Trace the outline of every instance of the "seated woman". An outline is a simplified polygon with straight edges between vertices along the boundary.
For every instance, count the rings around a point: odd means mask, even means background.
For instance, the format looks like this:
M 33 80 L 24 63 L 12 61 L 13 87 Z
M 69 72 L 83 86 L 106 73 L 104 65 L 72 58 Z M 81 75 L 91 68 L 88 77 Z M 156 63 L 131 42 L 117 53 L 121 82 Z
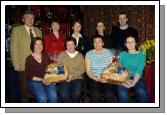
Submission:
M 130 72 L 130 76 L 129 80 L 128 80 L 124 83 L 123 83 L 117 87 L 117 91 L 119 102 L 123 103 L 127 103 L 128 101 L 129 95 L 128 97 L 128 92 L 130 88 L 134 87 L 135 92 L 136 96 L 138 102 L 144 103 L 148 102 L 148 95 L 147 93 L 145 84 L 143 79 L 142 78 L 142 74 L 145 64 L 146 58 L 144 54 L 139 52 L 138 49 L 138 44 L 136 42 L 136 38 L 133 36 L 127 36 L 125 40 L 125 45 L 127 49 L 127 51 L 121 52 L 119 56 L 119 61 L 124 67 L 128 68 Z
M 74 39 L 73 37 L 69 37 L 66 42 L 66 48 L 68 49 L 60 53 L 60 55 L 58 57 L 57 63 L 60 65 L 65 65 L 69 68 L 68 69 L 69 80 L 62 82 L 59 83 L 59 88 L 60 96 L 61 100 L 65 103 L 79 103 L 82 95 L 82 90 L 83 74 L 85 71 L 84 58 L 82 54 L 77 51 L 76 50 L 76 39 Z
M 37 37 L 33 39 L 32 39 L 30 48 L 33 53 L 27 57 L 26 61 L 25 68 L 26 77 L 28 81 L 28 88 L 29 90 L 36 99 L 38 103 L 45 103 L 50 102 L 48 103 L 53 103 L 57 102 L 58 96 L 57 98 L 56 88 L 55 84 L 46 84 L 43 78 L 44 78 L 45 70 L 50 62 L 49 56 L 47 54 L 43 53 L 42 54 L 43 47 L 43 43 L 41 38 Z
M 86 53 L 85 63 L 86 65 L 86 72 L 88 76 L 90 79 L 89 83 L 90 93 L 90 101 L 94 103 L 103 102 L 109 103 L 112 102 L 116 102 L 116 98 L 112 90 L 113 89 L 113 85 L 109 84 L 106 80 L 102 79 L 101 79 L 100 75 L 104 68 L 105 69 L 112 61 L 112 59 L 113 55 L 109 49 L 102 48 L 104 44 L 103 37 L 99 35 L 100 36 L 95 36 L 93 40 L 94 48 L 94 49 Z

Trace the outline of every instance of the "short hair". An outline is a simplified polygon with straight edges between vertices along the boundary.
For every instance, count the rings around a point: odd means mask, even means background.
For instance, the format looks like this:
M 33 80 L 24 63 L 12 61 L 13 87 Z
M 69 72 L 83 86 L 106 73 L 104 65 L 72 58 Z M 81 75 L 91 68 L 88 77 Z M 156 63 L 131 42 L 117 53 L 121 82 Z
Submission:
M 100 22 L 104 24 L 104 20 L 101 19 L 97 21 L 96 25 Z
M 104 37 L 98 34 L 99 35 L 94 36 L 93 39 L 93 43 L 95 39 L 99 38 L 103 41 L 101 42 L 104 42 Z
M 127 37 L 126 38 L 124 42 L 126 52 L 128 50 L 125 44 L 126 44 L 126 42 L 127 38 L 131 37 L 134 38 L 134 39 L 136 43 L 135 48 L 138 52 L 139 48 L 139 44 L 137 39 L 134 35 L 130 34 L 125 36 Z
M 52 21 L 51 19 L 51 24 L 55 22 L 59 24 L 60 24 L 60 23 L 59 19 L 53 19 Z
M 34 11 L 27 10 L 25 11 L 24 12 L 22 16 L 22 19 L 24 19 L 24 16 L 28 14 L 30 14 L 34 16 L 35 19 L 35 16 L 33 12 Z
M 33 11 L 29 10 L 27 10 L 23 12 L 23 16 L 27 14 L 31 14 L 34 15 Z
M 81 22 L 78 18 L 78 20 L 73 21 L 72 25 L 73 23 L 73 27 L 76 23 L 79 23 L 81 26 Z
M 118 19 L 120 15 L 125 14 L 128 19 L 128 16 L 126 12 L 120 12 L 118 16 Z
M 73 37 L 71 36 L 67 38 L 66 43 L 69 41 L 72 41 L 76 46 L 77 44 L 76 39 Z
M 34 49 L 36 41 L 41 40 L 42 41 L 42 45 L 43 45 L 43 41 L 41 37 L 35 37 L 32 39 L 31 40 L 30 48 L 33 53 L 34 51 Z

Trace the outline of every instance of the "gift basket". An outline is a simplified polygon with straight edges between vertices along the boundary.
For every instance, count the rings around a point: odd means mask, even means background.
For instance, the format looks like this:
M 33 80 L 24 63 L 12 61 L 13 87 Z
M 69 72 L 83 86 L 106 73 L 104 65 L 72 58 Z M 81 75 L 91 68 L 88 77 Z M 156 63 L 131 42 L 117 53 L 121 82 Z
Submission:
M 117 60 L 117 58 L 113 58 L 112 63 L 107 66 L 108 67 L 104 69 L 101 74 L 101 78 L 106 80 L 110 83 L 115 84 L 120 84 L 124 82 L 128 79 L 130 72 L 129 74 L 129 70 L 122 66 Z
M 47 67 L 46 71 L 44 72 L 46 72 L 44 76 L 44 79 L 46 83 L 57 83 L 62 81 L 66 81 L 68 78 L 67 73 L 68 75 L 67 68 L 66 66 L 62 66 L 55 64 L 57 63 L 51 63 L 53 64 L 49 64 Z

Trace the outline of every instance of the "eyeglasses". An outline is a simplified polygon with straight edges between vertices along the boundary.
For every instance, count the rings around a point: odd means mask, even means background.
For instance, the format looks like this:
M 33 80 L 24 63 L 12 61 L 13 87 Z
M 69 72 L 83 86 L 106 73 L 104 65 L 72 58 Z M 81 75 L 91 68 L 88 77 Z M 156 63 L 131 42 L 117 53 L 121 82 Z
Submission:
M 133 44 L 137 42 L 135 42 L 126 42 L 126 44 Z

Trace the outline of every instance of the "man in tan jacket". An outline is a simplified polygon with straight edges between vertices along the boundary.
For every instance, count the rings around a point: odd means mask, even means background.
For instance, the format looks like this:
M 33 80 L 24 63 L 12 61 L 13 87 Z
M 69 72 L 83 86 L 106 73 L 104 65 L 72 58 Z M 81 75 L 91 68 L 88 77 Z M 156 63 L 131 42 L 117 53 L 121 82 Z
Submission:
M 42 33 L 41 30 L 36 27 L 33 26 L 34 22 L 34 16 L 32 11 L 25 11 L 23 15 L 22 20 L 24 23 L 24 25 L 19 26 L 15 27 L 12 29 L 11 40 L 10 47 L 11 57 L 14 68 L 14 70 L 19 72 L 20 80 L 21 90 L 22 102 L 27 103 L 25 102 L 29 102 L 28 100 L 29 92 L 28 94 L 27 82 L 25 78 L 24 69 L 25 71 L 25 65 L 26 57 L 32 53 L 30 49 L 31 38 L 32 40 L 34 36 L 35 37 L 42 37 Z

